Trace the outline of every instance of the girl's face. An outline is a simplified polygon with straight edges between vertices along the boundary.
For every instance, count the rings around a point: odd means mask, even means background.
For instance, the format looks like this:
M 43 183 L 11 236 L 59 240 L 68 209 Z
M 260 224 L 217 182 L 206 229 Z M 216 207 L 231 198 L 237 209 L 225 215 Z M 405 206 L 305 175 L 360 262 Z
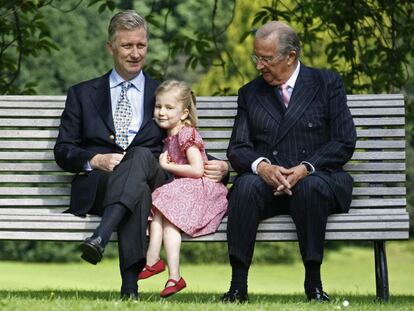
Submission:
M 173 90 L 169 91 L 163 92 L 157 95 L 156 100 L 154 111 L 154 117 L 157 124 L 162 128 L 167 130 L 168 135 L 173 135 L 177 134 L 183 125 L 183 121 L 187 118 L 189 113 L 188 109 L 183 109 L 183 106 L 181 102 L 177 101 L 177 92 Z

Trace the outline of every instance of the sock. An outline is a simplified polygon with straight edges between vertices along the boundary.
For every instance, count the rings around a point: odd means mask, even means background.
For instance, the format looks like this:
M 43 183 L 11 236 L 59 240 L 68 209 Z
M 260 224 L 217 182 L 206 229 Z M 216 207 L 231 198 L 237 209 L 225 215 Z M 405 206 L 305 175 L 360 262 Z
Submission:
M 305 291 L 308 291 L 315 288 L 319 288 L 322 289 L 321 272 L 320 274 L 321 263 L 314 261 L 309 261 L 305 263 L 305 281 L 304 288 L 305 286 Z
M 247 294 L 247 285 L 248 273 L 249 267 L 248 267 L 236 258 L 230 257 L 230 262 L 232 269 L 232 278 L 231 282 L 230 291 L 235 290 L 239 290 L 240 294 L 243 295 Z
M 114 204 L 106 207 L 102 216 L 100 224 L 95 231 L 93 235 L 102 237 L 102 246 L 105 246 L 109 241 L 111 235 L 113 231 L 115 231 L 117 227 L 124 217 L 127 211 L 126 207 L 121 204 Z

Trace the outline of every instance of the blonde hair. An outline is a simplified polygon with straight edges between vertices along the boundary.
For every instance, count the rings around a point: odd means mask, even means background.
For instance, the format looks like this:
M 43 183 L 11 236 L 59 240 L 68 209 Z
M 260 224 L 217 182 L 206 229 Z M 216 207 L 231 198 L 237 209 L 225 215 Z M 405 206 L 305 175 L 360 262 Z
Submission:
M 160 84 L 155 93 L 156 97 L 160 94 L 172 91 L 176 91 L 176 100 L 182 104 L 183 110 L 186 109 L 189 111 L 188 116 L 183 122 L 187 126 L 197 127 L 197 123 L 198 119 L 196 105 L 196 99 L 193 92 L 188 84 L 182 81 L 172 80 L 167 80 Z
M 145 19 L 141 16 L 134 10 L 126 10 L 116 13 L 112 18 L 109 25 L 108 30 L 108 42 L 114 43 L 116 39 L 116 35 L 118 30 L 133 30 L 141 28 L 145 30 L 148 40 L 148 25 Z

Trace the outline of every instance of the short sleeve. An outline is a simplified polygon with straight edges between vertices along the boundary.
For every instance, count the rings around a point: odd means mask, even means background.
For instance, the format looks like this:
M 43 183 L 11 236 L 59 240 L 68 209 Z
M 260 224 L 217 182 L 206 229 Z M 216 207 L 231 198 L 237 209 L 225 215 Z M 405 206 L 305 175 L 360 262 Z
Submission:
M 188 148 L 194 145 L 200 149 L 200 151 L 204 151 L 204 143 L 201 136 L 197 130 L 195 128 L 191 127 L 184 127 L 178 134 L 178 139 L 179 147 L 181 152 L 185 153 Z

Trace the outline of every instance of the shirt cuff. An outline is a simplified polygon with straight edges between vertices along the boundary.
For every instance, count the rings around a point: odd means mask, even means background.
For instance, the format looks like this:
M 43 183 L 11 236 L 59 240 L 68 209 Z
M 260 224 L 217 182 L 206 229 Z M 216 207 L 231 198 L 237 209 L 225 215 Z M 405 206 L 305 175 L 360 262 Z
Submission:
M 258 174 L 257 171 L 257 167 L 260 162 L 263 161 L 268 162 L 266 163 L 271 164 L 270 160 L 264 157 L 261 157 L 257 159 L 252 163 L 251 168 L 251 169 L 254 174 Z
M 87 161 L 83 168 L 84 168 L 85 173 L 86 172 L 89 172 L 93 170 L 93 169 L 90 164 L 90 161 Z
M 305 163 L 309 165 L 311 168 L 311 172 L 310 170 L 309 174 L 313 174 L 315 171 L 315 167 L 310 163 L 306 161 L 302 161 L 301 164 Z

